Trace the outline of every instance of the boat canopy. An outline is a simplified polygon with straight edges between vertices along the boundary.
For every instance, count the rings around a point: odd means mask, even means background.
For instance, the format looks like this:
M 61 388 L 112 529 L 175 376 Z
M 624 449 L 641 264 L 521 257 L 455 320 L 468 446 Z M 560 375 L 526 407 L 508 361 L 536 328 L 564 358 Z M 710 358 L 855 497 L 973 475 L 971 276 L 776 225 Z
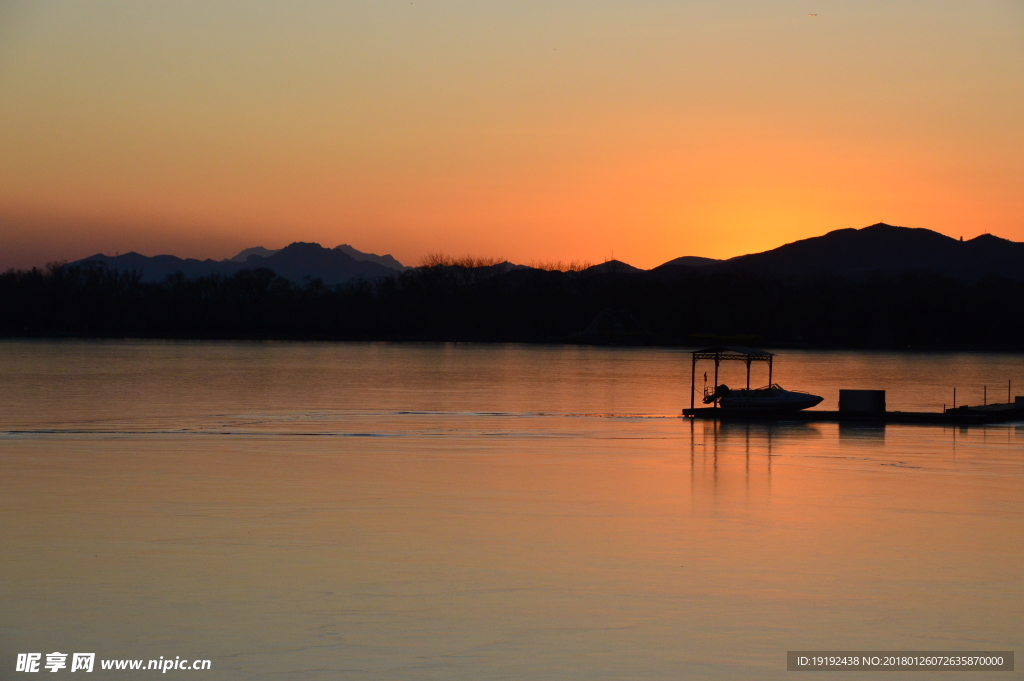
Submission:
M 693 351 L 693 355 L 698 359 L 740 360 L 745 361 L 748 357 L 752 361 L 769 361 L 773 357 L 773 353 L 758 349 L 742 347 L 712 347 Z

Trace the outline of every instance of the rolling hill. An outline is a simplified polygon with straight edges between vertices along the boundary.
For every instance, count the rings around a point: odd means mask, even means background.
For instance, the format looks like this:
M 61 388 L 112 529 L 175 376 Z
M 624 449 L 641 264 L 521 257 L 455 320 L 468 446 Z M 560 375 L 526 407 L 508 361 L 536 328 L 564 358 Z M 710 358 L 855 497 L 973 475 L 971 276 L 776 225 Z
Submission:
M 820 273 L 859 278 L 871 273 L 898 274 L 913 271 L 928 271 L 959 279 L 972 281 L 988 276 L 1000 276 L 1017 280 L 1024 279 L 1024 243 L 1014 242 L 987 234 L 964 241 L 952 238 L 927 229 L 902 227 L 879 223 L 860 229 L 839 229 L 820 236 L 793 242 L 768 251 L 739 256 L 723 261 L 701 262 L 709 259 L 679 258 L 659 266 L 656 270 L 668 271 L 697 264 L 705 271 L 751 271 L 778 276 L 802 275 Z

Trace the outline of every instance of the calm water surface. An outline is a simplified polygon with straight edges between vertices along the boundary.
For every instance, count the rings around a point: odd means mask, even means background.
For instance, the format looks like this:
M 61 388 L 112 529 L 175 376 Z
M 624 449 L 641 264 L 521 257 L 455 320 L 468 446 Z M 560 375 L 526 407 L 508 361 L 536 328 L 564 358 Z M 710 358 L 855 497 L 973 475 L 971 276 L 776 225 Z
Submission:
M 717 426 L 676 416 L 689 401 L 690 356 L 679 350 L 450 345 L 106 342 L 0 342 L 0 678 L 10 678 L 17 652 L 96 652 L 98 658 L 210 658 L 212 671 L 167 673 L 213 679 L 784 679 L 786 649 L 1024 649 L 1024 424 L 964 428 L 803 424 Z M 1024 357 L 1013 355 L 784 352 L 777 357 L 775 378 L 785 387 L 819 393 L 834 410 L 839 388 L 883 388 L 891 409 L 940 410 L 957 386 L 959 402 L 1005 401 L 1008 380 L 1024 395 Z M 739 363 L 721 377 L 736 386 L 745 381 Z M 91 678 L 129 678 L 131 673 L 97 671 Z M 901 673 L 892 679 L 934 678 L 934 673 Z

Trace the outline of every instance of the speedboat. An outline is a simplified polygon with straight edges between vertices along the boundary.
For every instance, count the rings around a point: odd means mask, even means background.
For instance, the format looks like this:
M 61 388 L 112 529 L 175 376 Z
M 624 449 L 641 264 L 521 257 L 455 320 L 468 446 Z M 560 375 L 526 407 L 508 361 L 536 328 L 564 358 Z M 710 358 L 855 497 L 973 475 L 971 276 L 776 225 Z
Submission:
M 717 403 L 720 408 L 734 410 L 769 411 L 797 411 L 816 406 L 823 401 L 823 397 L 803 392 L 786 390 L 777 384 L 755 389 L 732 389 L 722 384 L 717 386 L 713 392 L 706 393 L 703 399 L 704 404 Z

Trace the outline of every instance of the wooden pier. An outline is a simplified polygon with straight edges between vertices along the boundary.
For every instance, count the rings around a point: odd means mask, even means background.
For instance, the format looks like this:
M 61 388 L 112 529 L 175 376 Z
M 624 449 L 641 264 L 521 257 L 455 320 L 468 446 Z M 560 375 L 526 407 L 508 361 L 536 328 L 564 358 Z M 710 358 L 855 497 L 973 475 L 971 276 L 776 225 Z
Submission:
M 712 407 L 685 409 L 681 412 L 684 417 L 706 420 L 733 421 L 783 421 L 853 423 L 932 424 L 957 425 L 981 425 L 1024 421 L 1024 407 L 1014 404 L 995 404 L 984 406 L 964 406 L 942 412 L 913 412 L 889 411 L 870 413 L 817 410 L 791 411 L 763 411 L 728 409 Z

